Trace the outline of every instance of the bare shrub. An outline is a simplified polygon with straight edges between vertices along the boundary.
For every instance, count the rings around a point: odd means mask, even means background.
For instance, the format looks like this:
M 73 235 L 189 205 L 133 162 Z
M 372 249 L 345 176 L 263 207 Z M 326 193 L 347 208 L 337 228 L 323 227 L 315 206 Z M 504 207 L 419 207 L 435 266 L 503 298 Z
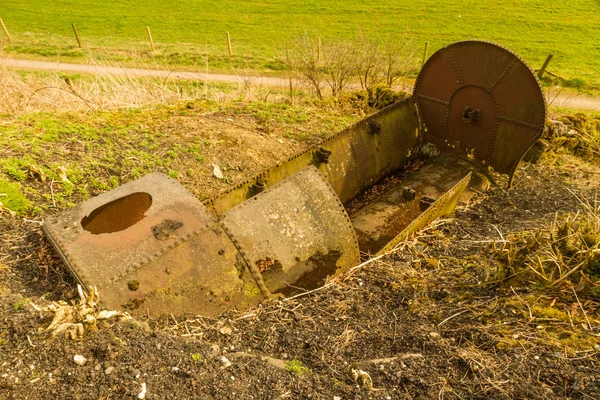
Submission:
M 330 88 L 332 96 L 337 98 L 347 86 L 351 79 L 357 75 L 358 67 L 358 61 L 356 55 L 356 49 L 353 42 L 332 40 L 323 43 L 322 48 L 322 60 L 323 76 L 326 83 Z
M 389 34 L 382 45 L 382 62 L 384 79 L 384 83 L 391 87 L 395 84 L 398 79 L 418 70 L 419 62 L 416 53 L 417 48 L 414 42 L 414 37 L 407 34 L 401 37 Z
M 324 79 L 324 74 L 323 65 L 321 61 L 321 46 L 319 38 L 311 37 L 306 33 L 296 37 L 292 44 L 287 57 L 289 68 L 298 72 L 302 78 L 314 92 L 319 99 L 323 99 Z
M 416 71 L 418 66 L 413 37 L 406 35 L 402 37 L 394 35 L 370 37 L 360 34 L 352 40 L 323 40 L 305 33 L 294 40 L 292 46 L 286 52 L 289 68 L 298 72 L 302 79 L 314 92 L 319 99 L 324 99 L 326 87 L 332 96 L 338 98 L 343 91 L 354 85 L 359 85 L 364 91 L 381 84 L 385 84 L 391 87 L 398 79 Z

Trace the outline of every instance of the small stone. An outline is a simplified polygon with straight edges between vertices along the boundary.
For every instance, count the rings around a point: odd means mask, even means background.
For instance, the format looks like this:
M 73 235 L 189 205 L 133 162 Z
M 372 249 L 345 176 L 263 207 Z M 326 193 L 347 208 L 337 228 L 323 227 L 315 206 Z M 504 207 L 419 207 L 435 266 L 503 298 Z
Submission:
M 220 359 L 220 360 L 222 364 L 221 368 L 227 368 L 231 366 L 232 365 L 231 361 L 224 356 L 223 355 Z
M 226 326 L 223 327 L 219 329 L 219 331 L 221 334 L 226 335 L 231 335 L 232 333 L 232 329 L 230 327 Z
M 214 358 L 219 357 L 217 356 L 221 355 L 221 351 L 220 347 L 216 344 L 212 344 L 214 345 L 211 345 L 209 351 L 209 355 Z
M 534 358 L 535 360 L 539 360 L 540 357 L 536 355 L 535 357 L 534 355 Z
M 213 174 L 216 178 L 220 179 L 224 179 L 224 176 L 219 165 L 215 164 L 212 164 L 213 170 Z
M 136 379 L 138 379 L 141 375 L 141 371 L 138 369 L 135 369 L 131 370 L 131 375 Z
M 107 368 L 104 371 L 104 372 L 106 375 L 110 375 L 114 370 L 114 366 L 113 368 L 112 366 Z
M 87 359 L 81 355 L 75 355 L 73 358 L 74 362 L 78 365 L 84 365 L 87 361 Z
M 95 365 L 94 369 L 97 371 L 99 371 L 102 367 L 103 366 L 99 363 Z
M 436 332 L 430 332 L 429 335 L 434 339 L 438 339 L 440 338 L 440 334 Z
M 156 343 L 156 349 L 160 351 L 162 346 L 159 342 L 157 345 Z

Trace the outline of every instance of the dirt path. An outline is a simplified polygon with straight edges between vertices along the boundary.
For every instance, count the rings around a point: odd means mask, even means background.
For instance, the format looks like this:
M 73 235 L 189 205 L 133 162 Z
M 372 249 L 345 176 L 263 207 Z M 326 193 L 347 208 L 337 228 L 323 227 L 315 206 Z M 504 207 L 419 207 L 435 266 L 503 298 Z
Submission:
M 243 83 L 246 77 L 236 75 L 204 73 L 181 70 L 171 70 L 151 69 L 129 68 L 114 66 L 109 66 L 40 61 L 0 58 L 0 66 L 14 69 L 25 70 L 37 70 L 59 72 L 67 72 L 97 74 L 106 74 L 135 77 L 158 77 L 162 78 L 217 82 Z M 273 77 L 251 77 L 252 83 L 273 86 L 282 86 L 288 84 L 285 79 Z
M 283 78 L 258 76 L 254 77 L 243 77 L 238 75 L 205 73 L 173 70 L 126 68 L 122 67 L 80 64 L 12 59 L 8 58 L 0 58 L 0 65 L 9 68 L 24 70 L 37 70 L 61 72 L 69 72 L 99 74 L 111 74 L 123 76 L 142 77 L 159 77 L 173 79 L 180 79 L 215 82 L 225 82 L 242 84 L 250 79 L 253 85 L 262 85 L 284 87 L 289 84 L 287 80 Z M 560 93 L 556 95 L 549 95 L 548 103 L 551 107 L 566 108 L 600 112 L 600 98 L 582 95 Z

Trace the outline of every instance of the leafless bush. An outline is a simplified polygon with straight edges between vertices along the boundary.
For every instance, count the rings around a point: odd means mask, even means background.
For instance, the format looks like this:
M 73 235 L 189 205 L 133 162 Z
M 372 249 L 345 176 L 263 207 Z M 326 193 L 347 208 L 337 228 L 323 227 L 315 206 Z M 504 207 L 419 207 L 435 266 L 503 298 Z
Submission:
M 321 100 L 325 96 L 325 87 L 333 97 L 338 97 L 342 92 L 353 84 L 359 84 L 363 90 L 367 90 L 376 85 L 383 84 L 390 86 L 396 83 L 399 78 L 415 71 L 418 65 L 415 55 L 415 49 L 413 38 L 408 36 L 400 37 L 394 35 L 378 36 L 370 38 L 362 34 L 351 40 L 322 40 L 305 33 L 294 40 L 287 57 L 290 68 L 296 71 Z
M 417 48 L 414 42 L 414 37 L 407 35 L 400 37 L 393 35 L 388 35 L 382 48 L 383 58 L 383 66 L 385 79 L 384 83 L 391 87 L 400 77 L 404 77 L 413 72 L 417 71 L 418 67 L 418 59 L 416 53 Z
M 314 91 L 319 100 L 323 98 L 324 80 L 324 68 L 321 59 L 321 42 L 319 38 L 312 37 L 306 34 L 296 37 L 293 43 L 287 57 L 290 69 L 296 70 Z

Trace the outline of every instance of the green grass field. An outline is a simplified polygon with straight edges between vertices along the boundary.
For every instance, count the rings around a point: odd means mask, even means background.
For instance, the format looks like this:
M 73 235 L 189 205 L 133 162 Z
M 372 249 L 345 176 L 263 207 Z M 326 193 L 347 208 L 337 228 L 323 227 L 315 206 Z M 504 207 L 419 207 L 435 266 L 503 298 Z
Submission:
M 265 0 L 258 2 L 231 0 L 216 2 L 201 0 L 180 0 L 176 2 L 161 0 L 136 1 L 130 0 L 1 0 L 0 14 L 14 38 L 11 43 L 4 41 L 5 52 L 34 55 L 82 57 L 87 52 L 77 50 L 70 24 L 75 22 L 85 47 L 96 56 L 104 52 L 119 61 L 133 60 L 135 54 L 148 57 L 145 26 L 151 27 L 158 50 L 152 57 L 158 63 L 205 66 L 204 52 L 208 49 L 210 68 L 226 69 L 245 60 L 255 69 L 281 69 L 285 42 L 304 31 L 327 38 L 350 38 L 361 32 L 366 35 L 408 34 L 415 36 L 415 44 L 421 48 L 426 41 L 430 42 L 430 53 L 442 46 L 461 39 L 479 38 L 498 42 L 517 51 L 535 68 L 539 68 L 549 52 L 555 54 L 549 70 L 568 78 L 582 79 L 588 87 L 600 88 L 600 0 L 525 0 L 485 1 L 465 0 L 452 3 L 438 0 L 410 1 L 405 0 L 377 1 L 358 0 L 352 1 L 324 0 L 317 1 Z M 228 61 L 225 31 L 231 32 L 235 57 L 234 61 Z

